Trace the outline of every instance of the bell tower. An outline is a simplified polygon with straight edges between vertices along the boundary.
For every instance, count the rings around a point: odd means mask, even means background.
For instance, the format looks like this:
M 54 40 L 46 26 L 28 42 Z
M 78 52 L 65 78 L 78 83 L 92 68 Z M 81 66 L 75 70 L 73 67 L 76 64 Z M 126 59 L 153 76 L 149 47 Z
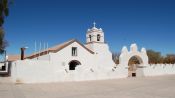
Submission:
M 93 27 L 92 28 L 87 30 L 86 37 L 86 42 L 85 47 L 93 51 L 94 53 L 92 57 L 92 59 L 94 63 L 94 65 L 93 66 L 99 69 L 101 68 L 106 69 L 112 70 L 111 69 L 112 67 L 110 66 L 116 66 L 112 59 L 112 53 L 110 52 L 108 44 L 105 42 L 104 37 L 104 33 L 102 29 L 101 28 L 97 28 L 96 25 L 95 21 L 93 24 Z
M 94 21 L 93 26 L 92 28 L 87 30 L 86 37 L 86 45 L 85 46 L 96 53 L 97 54 L 103 54 L 104 51 L 108 51 L 108 45 L 105 43 L 104 38 L 104 33 L 102 29 L 103 28 L 98 28 L 97 29 L 96 24 Z
M 104 33 L 102 29 L 101 28 L 97 29 L 99 28 L 96 28 L 96 24 L 94 21 L 93 26 L 92 28 L 87 30 L 86 37 L 86 41 L 87 45 L 89 43 L 104 43 Z

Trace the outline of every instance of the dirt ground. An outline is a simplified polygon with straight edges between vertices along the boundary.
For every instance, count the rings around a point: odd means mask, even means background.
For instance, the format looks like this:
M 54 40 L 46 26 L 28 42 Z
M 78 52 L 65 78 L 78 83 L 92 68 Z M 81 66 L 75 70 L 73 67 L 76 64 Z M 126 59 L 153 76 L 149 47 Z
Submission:
M 38 84 L 16 84 L 10 83 L 9 79 L 0 77 L 0 98 L 175 98 L 175 75 L 166 75 L 166 76 L 146 77 L 141 77 L 121 79 L 105 80 L 94 81 L 74 82 L 50 83 Z

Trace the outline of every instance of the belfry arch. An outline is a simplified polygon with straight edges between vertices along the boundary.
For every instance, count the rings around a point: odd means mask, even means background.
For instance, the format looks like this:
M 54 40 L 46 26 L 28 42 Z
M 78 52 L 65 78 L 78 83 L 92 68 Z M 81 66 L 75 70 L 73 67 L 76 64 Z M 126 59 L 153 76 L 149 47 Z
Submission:
M 129 52 L 127 48 L 125 45 L 122 49 L 121 54 L 119 58 L 119 64 L 124 67 L 126 68 L 124 69 L 128 70 L 125 72 L 129 74 L 129 68 L 132 66 L 129 66 L 129 63 L 130 59 L 134 57 L 138 60 L 139 64 L 139 65 L 136 66 L 136 69 L 138 69 L 134 71 L 142 71 L 144 67 L 145 68 L 147 65 L 148 67 L 148 57 L 146 51 L 146 49 L 144 48 L 140 49 L 142 50 L 140 51 L 139 52 L 136 44 L 131 44 L 130 49 L 130 50 Z M 137 74 L 141 76 L 142 73 L 138 72 L 140 73 L 134 73 Z

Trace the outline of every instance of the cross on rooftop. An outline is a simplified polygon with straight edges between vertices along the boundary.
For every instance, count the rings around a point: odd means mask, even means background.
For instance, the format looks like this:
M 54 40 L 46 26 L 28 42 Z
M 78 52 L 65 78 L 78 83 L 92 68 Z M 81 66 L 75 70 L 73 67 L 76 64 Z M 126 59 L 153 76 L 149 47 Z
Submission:
M 95 20 L 93 24 L 94 26 L 95 27 L 96 27 L 96 23 Z

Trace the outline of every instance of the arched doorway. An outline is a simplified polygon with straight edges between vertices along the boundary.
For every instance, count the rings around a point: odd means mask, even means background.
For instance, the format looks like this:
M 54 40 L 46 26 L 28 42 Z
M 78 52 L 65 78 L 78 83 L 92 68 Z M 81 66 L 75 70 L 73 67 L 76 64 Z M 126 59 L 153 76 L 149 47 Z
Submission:
M 81 64 L 78 60 L 73 60 L 69 62 L 69 70 L 75 70 L 78 65 L 82 65 Z
M 148 57 L 146 51 L 146 49 L 145 48 L 141 48 L 141 49 L 139 52 L 136 44 L 131 44 L 130 49 L 130 50 L 129 52 L 127 48 L 125 45 L 122 49 L 121 54 L 119 58 L 119 65 L 125 69 L 123 69 L 123 73 L 127 78 L 128 76 L 128 71 L 129 65 L 128 67 L 130 59 L 132 59 L 133 56 L 135 60 L 137 57 L 137 63 L 139 60 L 139 66 L 137 66 L 135 71 L 136 71 L 135 75 L 133 73 L 133 76 L 137 76 L 138 77 L 144 76 L 144 68 L 145 68 L 149 65 L 148 62 Z
M 143 63 L 142 59 L 140 57 L 136 56 L 133 56 L 129 59 L 128 64 L 128 77 L 136 77 L 137 75 L 137 69 L 139 66 L 139 65 Z

